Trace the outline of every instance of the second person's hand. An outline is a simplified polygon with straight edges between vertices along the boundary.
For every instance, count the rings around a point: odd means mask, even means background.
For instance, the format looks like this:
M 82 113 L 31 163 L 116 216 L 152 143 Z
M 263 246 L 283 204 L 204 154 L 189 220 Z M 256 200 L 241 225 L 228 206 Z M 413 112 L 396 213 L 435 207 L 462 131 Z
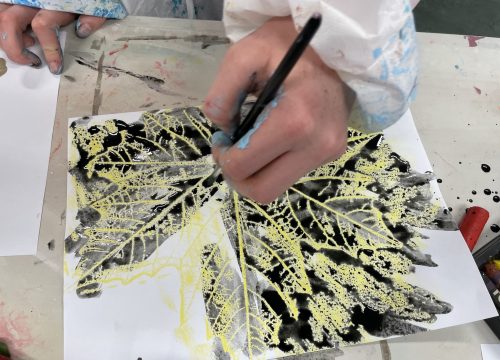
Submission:
M 76 19 L 78 15 L 65 12 L 39 9 L 25 6 L 0 4 L 0 48 L 2 48 L 10 60 L 23 65 L 27 65 L 35 67 L 40 67 L 42 63 L 41 59 L 27 48 L 35 45 L 35 40 L 27 31 L 30 27 L 38 40 L 42 49 L 46 61 L 51 72 L 55 74 L 60 74 L 63 69 L 63 56 L 61 46 L 59 40 L 59 31 L 60 27 L 66 26 Z M 77 23 L 76 31 L 78 36 L 82 38 L 90 35 L 104 24 L 107 19 L 91 16 L 80 16 Z

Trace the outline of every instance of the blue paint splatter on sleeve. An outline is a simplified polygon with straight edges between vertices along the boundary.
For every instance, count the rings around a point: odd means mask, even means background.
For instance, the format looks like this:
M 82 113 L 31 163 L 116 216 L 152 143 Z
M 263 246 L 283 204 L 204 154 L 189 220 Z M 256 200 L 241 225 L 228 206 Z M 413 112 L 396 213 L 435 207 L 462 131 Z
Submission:
M 374 59 L 378 59 L 382 54 L 382 49 L 380 48 L 376 48 L 373 52 L 373 57 Z
M 399 31 L 390 37 L 384 46 L 375 48 L 372 53 L 373 59 L 377 62 L 378 72 L 377 77 L 364 82 L 355 82 L 353 87 L 356 92 L 364 121 L 360 124 L 365 131 L 379 131 L 391 125 L 401 117 L 408 107 L 409 102 L 415 97 L 417 84 L 417 52 L 416 35 L 413 17 L 411 15 Z

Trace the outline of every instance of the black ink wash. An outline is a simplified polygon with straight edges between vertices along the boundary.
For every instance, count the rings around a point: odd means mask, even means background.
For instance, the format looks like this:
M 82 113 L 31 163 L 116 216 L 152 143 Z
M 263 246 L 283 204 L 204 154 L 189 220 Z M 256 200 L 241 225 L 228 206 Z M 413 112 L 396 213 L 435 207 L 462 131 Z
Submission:
M 412 243 L 419 233 L 410 225 L 412 216 L 423 211 L 431 204 L 432 197 L 429 181 L 433 179 L 433 174 L 420 174 L 413 171 L 408 163 L 397 154 L 389 151 L 381 135 L 364 136 L 358 133 L 350 133 L 350 137 L 363 138 L 348 144 L 356 150 L 340 164 L 327 165 L 309 174 L 306 181 L 297 183 L 281 198 L 266 207 L 240 197 L 229 198 L 223 211 L 223 220 L 243 275 L 251 285 L 248 290 L 252 305 L 257 300 L 262 311 L 249 315 L 249 319 L 263 317 L 259 323 L 267 324 L 259 328 L 270 348 L 276 347 L 285 352 L 306 351 L 312 347 L 319 349 L 331 348 L 337 342 L 352 344 L 363 340 L 362 330 L 374 336 L 386 336 L 410 334 L 426 329 L 408 322 L 417 318 L 411 315 L 413 308 L 425 314 L 427 321 L 435 321 L 436 315 L 450 312 L 452 307 L 425 290 L 414 286 L 404 295 L 409 301 L 408 313 L 401 317 L 396 310 L 380 310 L 377 305 L 361 295 L 358 285 L 342 277 L 346 269 L 363 274 L 369 279 L 368 283 L 389 294 L 399 291 L 392 276 L 402 275 L 395 267 L 395 259 L 407 259 L 412 265 L 402 272 L 412 272 L 415 265 L 437 267 L 429 255 L 421 253 Z M 228 284 L 213 286 L 223 275 L 211 266 L 207 269 L 213 280 L 208 280 L 204 292 L 206 308 L 218 311 L 209 314 L 212 329 L 216 334 L 222 327 L 217 315 L 230 304 L 225 304 L 226 294 L 239 294 L 241 283 L 227 289 Z M 350 325 L 337 328 L 327 326 L 326 307 L 337 305 L 334 283 L 353 297 L 353 301 L 348 308 Z M 382 214 L 383 228 L 388 230 L 387 236 L 396 240 L 399 247 L 386 246 L 381 252 L 363 248 L 359 243 L 368 238 L 375 243 L 381 239 L 375 235 L 380 230 L 373 216 L 373 212 Z M 391 200 L 407 188 L 417 189 L 416 193 L 404 203 L 404 211 L 397 224 L 388 216 L 394 209 Z M 425 227 L 436 229 L 456 229 L 448 210 L 443 208 Z M 389 154 L 391 160 L 386 167 L 364 174 L 362 169 L 371 169 L 367 164 L 375 164 L 382 153 Z M 325 325 L 318 325 L 318 304 L 325 300 Z M 398 182 L 386 183 L 383 176 L 391 170 L 398 174 Z M 234 323 L 226 324 L 231 329 L 245 329 L 239 314 Z M 201 261 L 206 264 L 208 254 L 219 253 L 208 246 Z M 373 195 L 373 199 L 367 200 L 363 189 L 368 189 Z M 278 339 L 268 338 L 268 333 L 278 330 Z M 220 268 L 229 271 L 224 261 L 217 260 Z M 372 179 L 361 184 L 356 175 Z M 237 349 L 242 341 L 238 339 L 233 345 Z M 261 280 L 257 286 L 254 279 L 257 274 Z M 290 308 L 290 302 L 296 305 L 296 313 Z M 222 294 L 214 303 L 213 294 Z M 343 199 L 343 192 L 350 194 L 349 199 Z M 278 314 L 280 321 L 274 322 L 274 314 Z M 350 214 L 345 219 L 341 214 Z M 285 235 L 286 242 L 280 240 Z
M 94 199 L 88 205 L 79 207 L 77 217 L 80 224 L 73 234 L 65 240 L 65 250 L 81 258 L 78 268 L 84 274 L 78 286 L 77 292 L 80 297 L 96 297 L 101 293 L 100 278 L 105 272 L 117 267 L 127 267 L 145 260 L 171 235 L 181 229 L 190 210 L 201 206 L 213 196 L 218 187 L 206 188 L 200 185 L 204 178 L 213 171 L 213 166 L 208 160 L 211 152 L 209 138 L 213 130 L 198 108 L 185 108 L 144 114 L 138 122 L 130 124 L 114 119 L 108 120 L 105 124 L 88 126 L 90 118 L 83 118 L 73 123 L 70 128 L 73 138 L 73 144 L 80 156 L 69 171 L 87 196 Z M 129 179 L 123 184 L 122 179 Z

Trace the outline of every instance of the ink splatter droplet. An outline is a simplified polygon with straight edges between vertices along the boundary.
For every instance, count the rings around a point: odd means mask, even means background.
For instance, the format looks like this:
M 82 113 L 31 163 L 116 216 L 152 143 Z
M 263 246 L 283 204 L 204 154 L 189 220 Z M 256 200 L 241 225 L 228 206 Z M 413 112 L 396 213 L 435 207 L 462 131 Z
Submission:
M 453 211 L 453 208 L 452 207 L 448 207 L 448 211 L 451 212 Z
M 491 169 L 489 165 L 485 164 L 482 164 L 481 167 L 482 170 L 487 173 L 490 172 Z
M 457 195 L 457 199 L 460 199 L 459 195 L 458 197 Z
M 496 224 L 492 224 L 494 225 L 491 225 L 490 229 L 495 233 L 498 233 L 500 230 L 500 226 Z
M 442 183 L 444 181 L 441 179 L 437 179 L 438 184 L 439 183 Z
M 473 200 L 472 199 L 468 199 L 468 202 L 473 203 Z
M 473 195 L 476 195 L 477 193 L 474 189 L 472 192 Z
M 7 71 L 7 69 L 6 60 L 2 58 L 0 58 L 0 77 L 4 75 Z
M 491 193 L 492 193 L 490 189 L 484 189 L 484 194 L 487 195 L 491 195 Z
M 496 194 L 493 198 L 493 201 L 498 203 L 499 201 L 500 203 L 500 197 L 497 195 Z
M 477 87 L 474 86 L 474 88 L 475 90 L 478 95 L 481 95 L 482 91 L 482 90 Z

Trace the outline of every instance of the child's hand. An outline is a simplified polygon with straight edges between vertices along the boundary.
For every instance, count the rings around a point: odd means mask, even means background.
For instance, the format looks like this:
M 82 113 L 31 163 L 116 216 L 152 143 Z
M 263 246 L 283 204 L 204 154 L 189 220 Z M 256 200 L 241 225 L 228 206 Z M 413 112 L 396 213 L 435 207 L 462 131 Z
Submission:
M 311 47 L 304 54 L 286 80 L 282 90 L 257 121 L 255 132 L 246 136 L 232 146 L 228 143 L 228 137 L 218 132 L 213 139 L 213 157 L 222 168 L 226 181 L 241 194 L 262 203 L 269 203 L 282 194 L 300 178 L 310 171 L 337 158 L 345 151 L 347 136 L 347 121 L 353 99 L 351 92 L 340 79 L 335 71 L 325 65 Z M 208 118 L 227 134 L 235 129 L 241 101 L 247 93 L 259 93 L 280 62 L 297 35 L 291 18 L 273 18 L 255 32 L 238 42 L 229 49 L 204 105 L 204 111 Z
M 50 71 L 55 74 L 61 74 L 63 67 L 63 63 L 62 52 L 58 37 L 58 31 L 60 27 L 67 25 L 73 21 L 78 15 L 65 12 L 46 10 L 42 10 L 25 6 L 0 4 L 0 46 L 11 60 L 22 65 L 29 65 L 35 67 L 41 67 L 41 60 L 37 55 L 26 49 L 35 44 L 35 40 L 26 31 L 30 25 L 41 46 Z M 77 35 L 80 37 L 86 37 L 99 28 L 105 21 L 105 19 L 91 16 L 80 16 L 77 25 Z

